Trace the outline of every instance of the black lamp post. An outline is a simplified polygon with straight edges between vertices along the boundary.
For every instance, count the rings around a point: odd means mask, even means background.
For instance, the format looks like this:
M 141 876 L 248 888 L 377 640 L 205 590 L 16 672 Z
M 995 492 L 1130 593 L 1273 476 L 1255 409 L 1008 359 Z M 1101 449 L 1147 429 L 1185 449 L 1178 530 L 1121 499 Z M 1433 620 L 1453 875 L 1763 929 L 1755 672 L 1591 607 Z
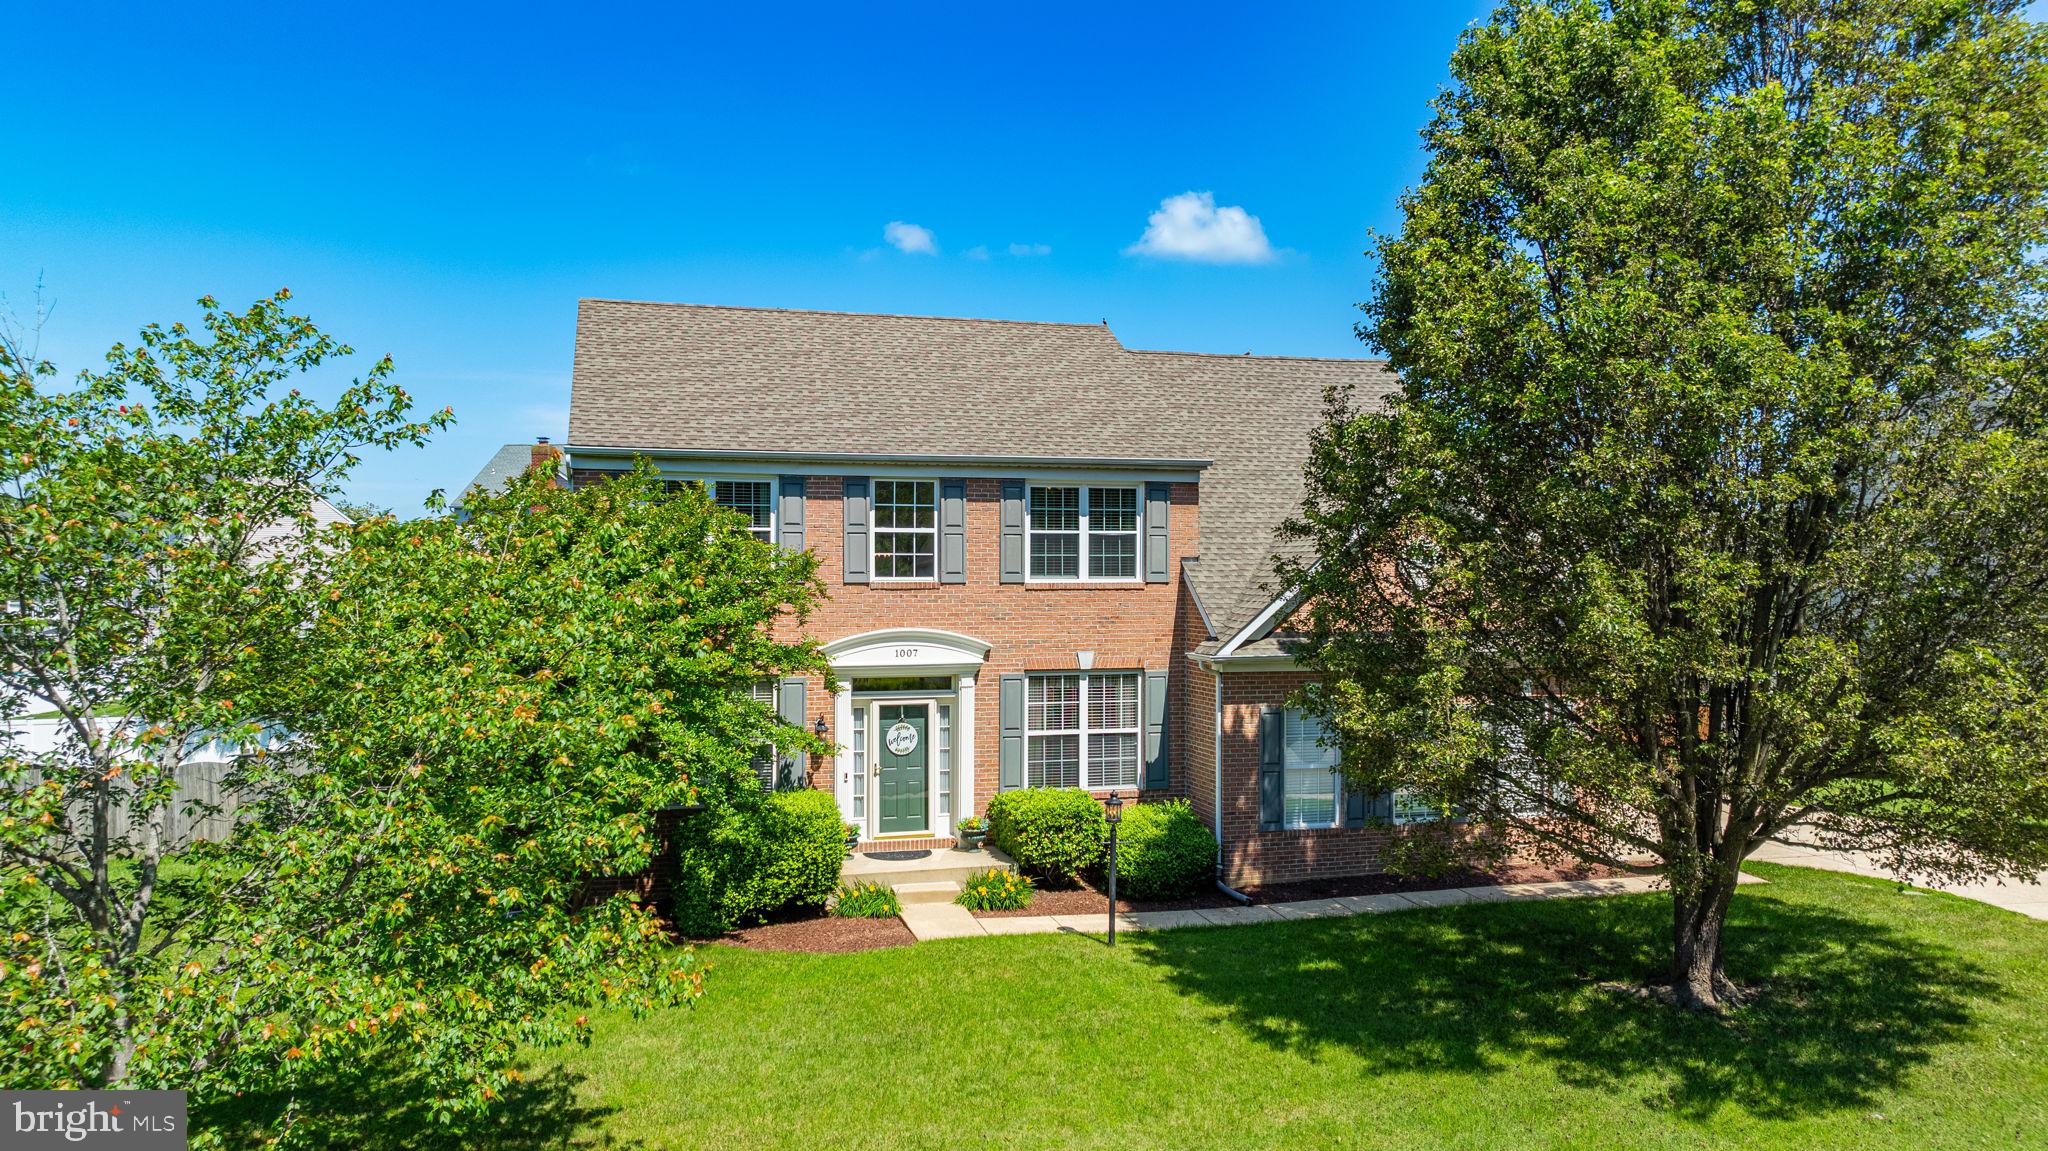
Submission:
M 1108 854 L 1108 890 L 1109 908 L 1108 945 L 1114 947 L 1116 939 L 1118 827 L 1120 823 L 1123 803 L 1118 792 L 1113 790 L 1105 804 L 1105 816 L 1109 829 Z

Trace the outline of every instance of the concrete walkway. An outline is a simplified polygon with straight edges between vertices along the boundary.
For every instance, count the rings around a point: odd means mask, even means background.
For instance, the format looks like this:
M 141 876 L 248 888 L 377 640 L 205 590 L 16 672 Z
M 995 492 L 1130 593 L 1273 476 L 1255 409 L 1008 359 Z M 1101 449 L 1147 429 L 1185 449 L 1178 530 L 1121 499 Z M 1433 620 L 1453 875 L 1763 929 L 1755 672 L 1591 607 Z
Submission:
M 1208 909 L 1125 913 L 1118 916 L 1118 932 L 1338 917 L 1404 911 L 1477 902 L 1514 902 L 1649 892 L 1663 886 L 1660 877 L 1645 876 L 1607 879 L 1473 887 Z M 919 940 L 978 936 L 1050 933 L 1106 934 L 1108 915 L 1022 916 L 978 919 L 954 903 L 905 904 L 900 918 Z M 1760 879 L 1744 875 L 1743 883 L 1762 883 Z
M 2029 882 L 1986 882 L 1950 884 L 1907 879 L 1912 885 L 1940 891 L 1993 905 L 2037 919 L 2048 919 L 2048 872 Z M 1750 860 L 1852 873 L 1896 881 L 1900 878 L 1881 866 L 1871 856 L 1861 853 L 1829 850 L 1808 844 L 1773 841 L 1753 852 Z

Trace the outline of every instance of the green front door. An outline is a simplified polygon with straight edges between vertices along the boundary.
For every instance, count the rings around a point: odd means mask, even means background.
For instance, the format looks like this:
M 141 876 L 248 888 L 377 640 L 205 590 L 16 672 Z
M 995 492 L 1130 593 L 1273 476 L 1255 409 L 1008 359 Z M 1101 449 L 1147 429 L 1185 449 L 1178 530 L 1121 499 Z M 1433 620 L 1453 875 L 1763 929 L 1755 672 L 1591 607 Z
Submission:
M 876 799 L 879 835 L 923 831 L 927 825 L 928 704 L 883 704 L 878 707 L 879 748 L 877 755 L 879 774 Z

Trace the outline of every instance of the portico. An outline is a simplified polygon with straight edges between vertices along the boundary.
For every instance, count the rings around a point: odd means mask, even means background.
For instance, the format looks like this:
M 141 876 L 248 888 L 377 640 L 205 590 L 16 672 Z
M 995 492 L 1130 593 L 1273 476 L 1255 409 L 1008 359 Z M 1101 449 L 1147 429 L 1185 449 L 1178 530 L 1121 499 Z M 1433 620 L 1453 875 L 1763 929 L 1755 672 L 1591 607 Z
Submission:
M 888 628 L 841 638 L 822 647 L 838 680 L 834 711 L 837 740 L 833 790 L 844 819 L 859 828 L 863 841 L 942 839 L 952 837 L 955 813 L 971 811 L 974 792 L 974 728 L 977 679 L 991 645 L 967 635 L 929 628 Z

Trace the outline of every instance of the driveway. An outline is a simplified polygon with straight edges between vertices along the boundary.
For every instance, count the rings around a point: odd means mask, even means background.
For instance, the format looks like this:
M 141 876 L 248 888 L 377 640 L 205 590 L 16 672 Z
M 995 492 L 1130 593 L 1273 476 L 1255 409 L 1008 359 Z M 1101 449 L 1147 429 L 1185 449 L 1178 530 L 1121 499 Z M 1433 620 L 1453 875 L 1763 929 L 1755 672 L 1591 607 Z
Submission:
M 2037 919 L 2048 919 L 2048 873 L 2042 873 L 2029 882 L 1981 882 L 1954 884 L 1918 881 L 1909 877 L 1907 881 L 1915 885 L 1983 902 Z M 1862 853 L 1828 850 L 1803 844 L 1773 841 L 1756 850 L 1749 858 L 1758 861 L 1831 870 L 1889 879 L 1899 878 Z

